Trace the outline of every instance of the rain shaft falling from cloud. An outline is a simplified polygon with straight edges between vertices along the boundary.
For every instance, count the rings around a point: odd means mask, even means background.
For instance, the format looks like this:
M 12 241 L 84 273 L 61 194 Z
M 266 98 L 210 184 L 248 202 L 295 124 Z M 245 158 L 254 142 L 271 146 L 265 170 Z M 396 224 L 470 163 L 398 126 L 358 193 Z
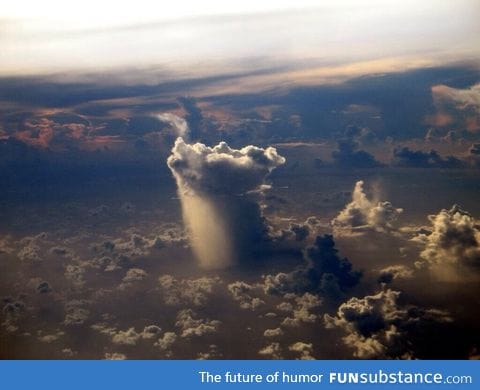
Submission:
M 249 145 L 241 149 L 232 149 L 224 141 L 212 148 L 200 143 L 188 144 L 180 136 L 176 141 L 167 162 L 176 180 L 181 201 L 184 222 L 190 232 L 191 242 L 195 254 L 201 266 L 208 268 L 222 268 L 234 264 L 247 256 L 267 235 L 266 228 L 257 197 L 265 187 L 266 176 L 274 169 L 284 163 L 285 159 L 277 153 L 275 148 L 269 147 L 265 149 Z

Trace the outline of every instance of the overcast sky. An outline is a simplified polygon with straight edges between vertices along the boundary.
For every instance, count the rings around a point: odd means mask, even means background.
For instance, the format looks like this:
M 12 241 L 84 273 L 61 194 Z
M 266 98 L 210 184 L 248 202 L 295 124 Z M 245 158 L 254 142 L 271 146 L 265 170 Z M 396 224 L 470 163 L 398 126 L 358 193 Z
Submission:
M 256 67 L 258 63 L 272 65 L 311 65 L 314 60 L 322 64 L 334 64 L 390 58 L 414 58 L 456 61 L 478 57 L 480 29 L 478 24 L 479 2 L 472 0 L 447 1 L 443 0 L 411 1 L 322 1 L 300 0 L 227 2 L 218 0 L 159 2 L 144 0 L 123 2 L 87 0 L 80 2 L 14 0 L 3 2 L 0 12 L 0 74 L 52 73 L 75 70 L 86 71 L 127 67 L 157 67 L 190 73 L 210 71 L 232 67 Z M 252 63 L 250 58 L 256 58 L 258 62 Z

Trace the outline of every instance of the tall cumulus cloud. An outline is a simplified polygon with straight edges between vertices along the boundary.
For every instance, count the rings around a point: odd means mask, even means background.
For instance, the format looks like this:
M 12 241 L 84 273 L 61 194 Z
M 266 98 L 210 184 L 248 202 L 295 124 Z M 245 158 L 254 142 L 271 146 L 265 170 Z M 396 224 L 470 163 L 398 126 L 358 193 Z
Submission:
M 421 260 L 415 264 L 420 267 L 426 266 L 432 270 L 441 280 L 456 281 L 469 279 L 478 280 L 480 273 L 480 226 L 473 216 L 461 209 L 458 205 L 454 205 L 450 210 L 441 210 L 438 214 L 429 216 L 432 226 L 432 230 L 430 234 L 421 234 L 413 239 L 422 244 L 424 248 L 420 254 Z
M 394 224 L 399 216 L 403 211 L 402 209 L 393 207 L 391 203 L 387 201 L 375 201 L 368 198 L 363 188 L 364 182 L 359 180 L 355 185 L 352 195 L 352 201 L 333 219 L 332 224 L 335 233 L 339 234 L 346 233 L 359 233 L 367 231 L 371 231 L 386 232 L 394 228 Z
M 250 145 L 240 149 L 232 149 L 224 141 L 212 148 L 200 143 L 188 144 L 180 136 L 176 141 L 167 162 L 176 180 L 181 201 L 184 221 L 190 231 L 192 247 L 201 266 L 209 268 L 220 268 L 234 264 L 248 257 L 258 244 L 267 237 L 267 229 L 258 200 L 259 194 L 266 189 L 265 179 L 271 171 L 285 162 L 284 158 L 278 154 L 275 148 L 269 147 L 265 149 Z

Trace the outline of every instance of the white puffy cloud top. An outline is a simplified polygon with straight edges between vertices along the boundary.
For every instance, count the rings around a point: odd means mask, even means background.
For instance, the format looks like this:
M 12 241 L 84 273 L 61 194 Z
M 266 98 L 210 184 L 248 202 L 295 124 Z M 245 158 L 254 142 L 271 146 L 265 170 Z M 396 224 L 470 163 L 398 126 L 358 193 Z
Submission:
M 331 223 L 338 234 L 340 230 L 350 230 L 358 232 L 368 230 L 372 230 L 384 232 L 392 229 L 394 223 L 403 211 L 402 209 L 393 207 L 391 203 L 387 201 L 376 202 L 368 199 L 363 187 L 364 181 L 358 181 L 355 186 L 352 196 L 352 202 L 347 205 Z
M 174 174 L 183 191 L 199 194 L 206 193 L 238 195 L 259 189 L 268 173 L 285 162 L 284 158 L 278 154 L 275 148 L 269 147 L 265 149 L 250 145 L 240 149 L 231 149 L 226 142 L 221 142 L 212 148 L 200 143 L 188 144 L 179 136 L 176 141 L 171 154 L 167 161 L 168 165 Z
M 417 262 L 417 266 L 427 265 L 435 270 L 442 279 L 462 278 L 461 279 L 478 277 L 480 273 L 480 229 L 478 223 L 473 216 L 461 209 L 458 205 L 454 205 L 450 210 L 442 210 L 436 215 L 429 216 L 432 226 L 432 233 L 428 235 L 422 234 L 413 239 L 423 244 L 424 248 L 421 254 L 422 261 Z

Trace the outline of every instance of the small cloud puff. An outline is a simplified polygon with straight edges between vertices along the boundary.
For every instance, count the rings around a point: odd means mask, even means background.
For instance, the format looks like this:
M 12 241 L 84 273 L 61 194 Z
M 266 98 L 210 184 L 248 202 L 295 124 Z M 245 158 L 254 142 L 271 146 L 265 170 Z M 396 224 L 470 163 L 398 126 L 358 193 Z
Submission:
M 241 281 L 237 281 L 228 285 L 228 289 L 232 296 L 235 301 L 239 302 L 240 308 L 254 310 L 260 307 L 266 303 L 258 297 L 253 296 L 254 293 L 262 287 L 258 285 L 251 285 Z
M 298 359 L 303 360 L 314 360 L 313 353 L 313 346 L 311 343 L 297 342 L 289 346 L 289 350 L 293 352 L 297 353 L 300 355 Z
M 200 306 L 205 305 L 213 292 L 216 285 L 222 283 L 219 277 L 203 277 L 196 279 L 179 279 L 167 274 L 158 278 L 159 287 L 164 303 L 171 306 L 180 305 L 189 305 Z
M 413 277 L 414 270 L 404 265 L 394 265 L 386 267 L 380 270 L 378 279 L 378 283 L 383 283 L 387 284 L 391 283 L 394 279 L 409 279 Z
M 387 201 L 381 202 L 376 202 L 368 199 L 363 187 L 364 181 L 358 181 L 355 186 L 352 196 L 352 202 L 347 205 L 332 221 L 333 230 L 337 234 L 357 234 L 369 231 L 385 232 L 390 231 L 394 228 L 394 224 L 403 210 L 399 208 L 394 208 L 391 203 Z
M 282 349 L 279 343 L 277 342 L 273 342 L 258 351 L 258 354 L 268 359 L 276 359 L 274 360 L 282 359 Z
M 176 327 L 180 328 L 181 333 L 180 335 L 182 338 L 197 337 L 212 333 L 216 333 L 222 323 L 218 320 L 202 319 L 194 318 L 198 316 L 193 310 L 189 309 L 185 309 L 180 311 L 177 315 L 177 320 L 175 324 Z

